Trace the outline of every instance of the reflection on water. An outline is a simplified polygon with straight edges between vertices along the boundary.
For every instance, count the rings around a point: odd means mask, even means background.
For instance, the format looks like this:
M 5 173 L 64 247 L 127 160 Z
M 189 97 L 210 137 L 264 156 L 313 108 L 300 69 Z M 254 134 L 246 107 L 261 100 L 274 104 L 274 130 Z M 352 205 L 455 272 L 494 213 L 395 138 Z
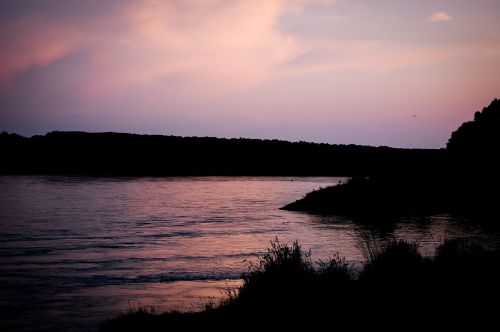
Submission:
M 326 259 L 336 251 L 353 263 L 364 260 L 359 249 L 359 236 L 382 241 L 393 238 L 404 238 L 419 242 L 424 253 L 431 254 L 442 239 L 467 235 L 483 240 L 490 231 L 476 225 L 470 226 L 449 215 L 434 216 L 420 220 L 410 219 L 383 227 L 366 227 L 363 222 L 337 217 L 324 217 L 279 210 L 281 206 L 302 196 L 311 190 L 338 183 L 339 178 L 244 178 L 240 177 L 172 178 L 140 178 L 0 177 L 0 328 L 94 329 L 100 321 L 134 307 L 152 305 L 161 309 L 198 309 L 200 305 L 221 296 L 226 289 L 238 286 L 240 274 L 248 268 L 248 261 L 265 252 L 271 240 L 278 237 L 281 242 L 299 241 L 305 249 L 311 249 L 314 259 Z
M 435 254 L 436 248 L 447 240 L 464 237 L 479 244 L 487 249 L 498 249 L 500 245 L 500 227 L 497 222 L 490 220 L 485 220 L 477 216 L 469 217 L 447 214 L 440 214 L 424 217 L 400 217 L 392 219 L 381 219 L 359 220 L 336 216 L 310 216 L 310 223 L 319 223 L 327 228 L 333 225 L 336 233 L 342 237 L 342 227 L 344 227 L 345 233 L 349 233 L 355 241 L 354 249 L 351 241 L 343 251 L 339 245 L 334 246 L 342 255 L 351 259 L 365 261 L 361 250 L 368 245 L 382 248 L 384 244 L 397 240 L 404 240 L 417 244 L 420 251 L 424 256 L 431 256 Z

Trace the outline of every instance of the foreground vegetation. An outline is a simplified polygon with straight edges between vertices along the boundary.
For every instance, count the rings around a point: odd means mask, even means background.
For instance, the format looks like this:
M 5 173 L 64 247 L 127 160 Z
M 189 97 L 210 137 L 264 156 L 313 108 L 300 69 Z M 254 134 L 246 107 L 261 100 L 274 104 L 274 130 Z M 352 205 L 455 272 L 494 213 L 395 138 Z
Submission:
M 489 251 L 465 240 L 455 240 L 446 242 L 437 249 L 434 257 L 424 257 L 418 252 L 416 244 L 402 241 L 393 242 L 383 246 L 365 246 L 366 263 L 361 271 L 356 270 L 338 255 L 325 262 L 312 263 L 309 253 L 303 251 L 297 242 L 290 246 L 275 241 L 265 255 L 243 276 L 244 282 L 237 292 L 228 292 L 228 298 L 217 305 L 209 305 L 203 312 L 173 312 L 159 313 L 154 310 L 140 309 L 103 323 L 100 331 L 139 331 L 207 329 L 212 330 L 268 329 L 273 327 L 324 326 L 329 328 L 396 327 L 407 329 L 432 323 L 435 328 L 439 323 L 448 327 L 469 323 L 478 329 L 496 321 L 500 274 L 500 252 L 493 250 Z

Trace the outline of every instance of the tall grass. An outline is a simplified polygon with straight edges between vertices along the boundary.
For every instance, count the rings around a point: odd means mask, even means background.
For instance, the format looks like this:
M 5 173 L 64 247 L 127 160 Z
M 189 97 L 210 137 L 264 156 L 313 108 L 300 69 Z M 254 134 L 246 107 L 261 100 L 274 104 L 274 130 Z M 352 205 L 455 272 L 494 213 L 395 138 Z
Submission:
M 416 243 L 397 241 L 377 245 L 372 243 L 367 245 L 366 261 L 362 270 L 357 274 L 351 265 L 337 254 L 327 261 L 312 262 L 310 252 L 304 251 L 296 241 L 292 245 L 282 244 L 276 238 L 267 251 L 243 276 L 243 283 L 237 292 L 230 292 L 228 298 L 215 305 L 208 306 L 204 311 L 187 313 L 173 312 L 161 313 L 141 309 L 107 322 L 101 326 L 101 331 L 146 330 L 159 330 L 169 327 L 222 329 L 262 328 L 273 326 L 288 326 L 294 322 L 303 323 L 333 324 L 337 327 L 347 323 L 346 319 L 355 319 L 358 324 L 394 323 L 396 318 L 444 321 L 452 319 L 451 315 L 467 313 L 468 319 L 481 318 L 484 322 L 497 317 L 488 301 L 499 299 L 500 255 L 498 251 L 488 251 L 476 244 L 463 240 L 448 241 L 439 246 L 434 257 L 426 258 L 419 253 Z

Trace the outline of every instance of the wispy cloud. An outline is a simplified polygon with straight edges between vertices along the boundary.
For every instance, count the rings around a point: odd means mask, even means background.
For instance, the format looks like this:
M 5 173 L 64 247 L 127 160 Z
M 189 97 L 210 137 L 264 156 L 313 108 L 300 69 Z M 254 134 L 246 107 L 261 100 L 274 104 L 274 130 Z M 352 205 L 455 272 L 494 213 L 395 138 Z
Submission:
M 449 22 L 453 20 L 451 16 L 447 13 L 443 11 L 437 11 L 439 12 L 435 12 L 428 16 L 427 21 L 433 23 Z
M 9 27 L 9 34 L 0 39 L 2 46 L 0 52 L 0 83 L 33 66 L 46 66 L 70 54 L 81 53 L 90 57 L 78 79 L 91 90 L 84 87 L 80 91 L 98 91 L 103 94 L 107 90 L 138 84 L 149 84 L 168 76 L 183 77 L 182 81 L 198 87 L 200 91 L 215 90 L 231 90 L 259 83 L 271 76 L 274 67 L 294 56 L 296 47 L 293 39 L 276 29 L 275 24 L 280 14 L 285 10 L 286 4 L 280 0 L 270 0 L 257 5 L 251 0 L 198 2 L 194 1 L 177 2 L 173 1 L 135 0 L 119 9 L 113 7 L 107 15 L 108 21 L 101 22 L 92 15 L 86 16 L 87 20 L 66 21 L 63 14 L 57 20 L 40 11 L 20 18 L 13 16 L 8 23 L 0 25 Z M 208 81 L 212 82 L 209 89 L 204 85 Z

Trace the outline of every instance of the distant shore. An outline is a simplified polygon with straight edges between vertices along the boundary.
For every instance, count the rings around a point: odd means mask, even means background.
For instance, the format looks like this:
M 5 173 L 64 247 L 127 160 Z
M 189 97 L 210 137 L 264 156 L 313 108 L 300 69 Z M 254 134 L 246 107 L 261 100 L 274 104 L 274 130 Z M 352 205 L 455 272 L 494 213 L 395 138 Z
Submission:
M 401 168 L 393 166 L 403 164 L 408 165 L 407 171 L 415 170 L 424 171 L 428 165 L 441 165 L 446 157 L 443 150 L 423 149 L 405 149 L 351 145 L 336 145 L 301 142 L 291 142 L 276 140 L 244 139 L 228 139 L 209 137 L 187 137 L 114 133 L 58 132 L 51 132 L 41 136 L 25 137 L 4 132 L 0 134 L 0 146 L 4 157 L 0 167 L 0 174 L 45 174 L 68 175 L 117 176 L 311 176 L 351 176 L 398 172 Z

